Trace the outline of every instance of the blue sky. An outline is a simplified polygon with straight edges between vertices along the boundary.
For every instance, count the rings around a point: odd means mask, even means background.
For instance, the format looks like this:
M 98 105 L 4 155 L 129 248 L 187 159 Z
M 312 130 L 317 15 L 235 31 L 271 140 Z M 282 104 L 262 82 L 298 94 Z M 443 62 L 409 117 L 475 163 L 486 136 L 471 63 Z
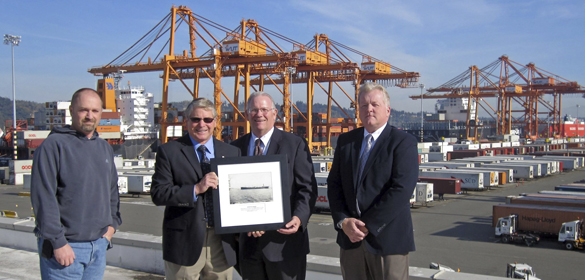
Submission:
M 67 100 L 76 89 L 83 87 L 95 87 L 98 78 L 87 72 L 89 68 L 106 64 L 119 55 L 152 28 L 169 13 L 172 5 L 185 5 L 198 14 L 231 29 L 236 28 L 242 19 L 254 19 L 261 25 L 301 43 L 308 43 L 316 33 L 325 34 L 334 40 L 408 71 L 419 72 L 426 87 L 436 87 L 453 78 L 474 65 L 483 67 L 504 55 L 521 64 L 534 63 L 538 67 L 585 86 L 585 56 L 583 50 L 585 43 L 585 2 L 564 0 L 536 1 L 437 1 L 427 0 L 399 1 L 301 0 L 289 1 L 168 1 L 162 0 L 132 1 L 19 1 L 0 0 L 3 12 L 0 22 L 0 34 L 22 35 L 22 43 L 15 48 L 16 91 L 18 100 L 50 101 Z M 0 96 L 12 98 L 11 47 L 3 44 L 0 48 Z M 420 111 L 420 100 L 411 100 L 408 96 L 420 94 L 420 88 L 405 89 L 390 87 L 392 108 L 415 112 Z M 157 73 L 126 74 L 122 82 L 143 86 L 155 95 L 155 101 L 161 101 L 162 82 Z M 582 95 L 565 95 L 561 112 L 575 116 L 577 112 L 576 104 L 585 105 Z M 173 82 L 169 98 L 172 102 L 191 98 L 178 82 Z M 296 100 L 305 100 L 305 86 L 298 85 L 292 88 Z M 343 106 L 347 106 L 349 100 L 337 89 L 333 95 Z M 229 96 L 233 90 L 233 80 L 225 78 L 223 88 Z M 202 96 L 211 97 L 212 89 L 210 83 L 202 83 Z M 322 103 L 327 101 L 317 85 L 315 100 Z M 424 100 L 425 111 L 432 111 L 436 100 Z M 361 57 L 353 56 L 354 61 L 361 62 Z M 293 46 L 282 46 L 291 50 Z

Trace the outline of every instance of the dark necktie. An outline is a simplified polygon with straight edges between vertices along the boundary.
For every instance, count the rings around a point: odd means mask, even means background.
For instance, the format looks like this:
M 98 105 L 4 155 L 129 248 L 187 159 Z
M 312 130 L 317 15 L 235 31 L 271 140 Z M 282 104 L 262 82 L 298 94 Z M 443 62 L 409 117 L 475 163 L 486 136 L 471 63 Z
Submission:
M 208 227 L 213 227 L 214 225 L 213 198 L 211 189 L 208 189 L 203 195 L 204 200 L 204 204 L 205 214 L 207 222 Z M 200 163 L 201 169 L 203 173 L 203 176 L 211 171 L 210 165 L 210 161 L 206 154 L 207 149 L 204 145 L 200 145 L 197 150 L 198 150 L 200 157 Z
M 361 211 L 363 206 L 359 203 L 361 196 L 364 193 L 360 184 L 363 175 L 365 164 L 367 161 L 370 152 L 372 147 L 372 142 L 373 138 L 371 134 L 368 134 L 365 138 L 366 145 L 358 161 L 357 185 L 357 189 L 356 202 L 358 212 L 361 216 Z
M 359 159 L 358 181 L 358 185 L 361 180 L 361 179 L 365 165 L 365 162 L 366 164 L 371 149 L 372 143 L 373 138 L 371 134 L 369 134 L 365 137 L 364 141 L 366 142 L 366 145 L 362 154 Z
M 260 138 L 257 138 L 255 141 L 255 143 L 254 156 L 261 155 L 263 155 L 263 149 L 261 143 L 262 145 L 262 142 Z

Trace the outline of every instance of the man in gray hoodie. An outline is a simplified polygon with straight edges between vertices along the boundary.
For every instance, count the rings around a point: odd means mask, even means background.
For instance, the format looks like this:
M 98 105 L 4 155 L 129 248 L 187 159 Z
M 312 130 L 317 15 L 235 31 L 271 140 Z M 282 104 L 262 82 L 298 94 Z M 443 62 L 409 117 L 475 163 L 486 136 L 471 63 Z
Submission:
M 101 119 L 102 101 L 95 89 L 83 88 L 73 94 L 70 109 L 72 124 L 59 128 L 54 128 L 49 136 L 34 153 L 31 184 L 31 200 L 36 220 L 35 234 L 38 238 L 38 249 L 40 257 L 40 270 L 42 279 L 64 278 L 79 279 L 103 279 L 106 263 L 105 256 L 113 234 L 122 221 L 119 212 L 119 198 L 116 169 L 113 158 L 113 150 L 106 141 L 100 138 L 95 130 Z

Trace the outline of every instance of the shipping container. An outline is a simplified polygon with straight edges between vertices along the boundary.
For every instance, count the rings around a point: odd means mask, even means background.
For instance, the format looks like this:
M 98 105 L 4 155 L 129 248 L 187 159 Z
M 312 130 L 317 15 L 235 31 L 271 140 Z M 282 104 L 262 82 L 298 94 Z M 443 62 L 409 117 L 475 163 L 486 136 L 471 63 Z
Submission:
M 434 194 L 433 189 L 433 183 L 422 182 L 418 182 L 415 188 L 416 198 L 416 202 L 426 205 L 430 202 L 432 202 Z
M 24 181 L 24 177 L 25 173 L 11 173 L 9 176 L 9 184 L 12 185 L 23 185 Z
M 323 211 L 321 210 L 329 211 L 330 209 L 327 193 L 327 187 L 325 186 L 319 185 L 318 188 L 318 194 L 315 205 L 315 209 L 318 211 Z
M 107 132 L 120 132 L 120 126 L 118 125 L 108 125 L 106 126 L 98 126 L 97 125 L 96 130 L 98 133 Z
M 583 192 L 565 191 L 549 190 L 551 191 L 544 190 L 542 191 L 537 192 L 541 194 L 552 195 L 559 195 L 576 196 L 585 196 L 585 193 Z
M 563 164 L 563 170 L 573 170 L 579 168 L 579 161 L 577 157 L 571 157 L 557 156 L 543 155 L 542 158 L 547 159 L 555 160 L 557 161 L 561 161 Z
M 485 165 L 482 167 L 491 168 L 500 168 L 513 169 L 513 174 L 514 180 L 518 180 L 522 179 L 525 180 L 532 179 L 534 178 L 533 167 L 530 165 L 522 165 L 508 164 L 508 162 L 502 162 L 504 163 L 494 164 Z
M 123 176 L 118 176 L 118 186 L 119 194 L 127 194 L 128 192 L 128 180 L 127 176 L 121 175 Z
M 439 195 L 441 199 L 443 194 L 457 194 L 461 193 L 461 182 L 459 179 L 443 178 L 418 177 L 418 182 L 427 182 L 433 184 L 433 192 Z
M 31 184 L 32 174 L 23 174 L 23 189 L 26 191 L 30 192 Z
M 419 177 L 444 178 L 459 179 L 461 182 L 461 189 L 484 190 L 484 178 L 483 173 L 454 173 L 449 170 L 438 170 L 436 171 L 425 171 L 419 172 Z
M 379 74 L 390 74 L 391 72 L 391 65 L 387 63 L 383 62 L 363 62 L 361 65 L 361 71 L 363 72 Z
M 444 167 L 450 169 L 454 169 L 460 167 L 466 167 L 471 168 L 475 167 L 475 163 L 463 162 L 445 161 L 447 162 L 430 162 L 423 164 L 426 166 L 439 166 Z
M 330 173 L 326 172 L 324 173 L 315 173 L 316 182 L 318 186 L 326 186 L 327 184 L 327 178 L 329 174 Z
M 314 171 L 315 173 L 328 172 L 327 167 L 327 162 L 325 161 L 313 161 L 313 165 Z
M 103 119 L 120 119 L 120 112 L 104 112 L 106 111 L 102 112 L 101 117 Z
M 449 145 L 433 145 L 429 147 L 429 152 L 435 152 L 442 153 L 451 152 L 454 150 L 453 146 Z M 441 143 L 445 143 L 443 142 L 438 142 Z
M 25 147 L 28 148 L 37 148 L 41 145 L 44 140 L 44 139 L 30 139 L 25 140 Z
M 585 195 L 579 195 L 565 194 L 561 194 L 557 192 L 558 193 L 521 193 L 520 196 L 532 197 L 545 198 L 550 198 L 569 199 L 585 199 Z
M 497 222 L 499 218 L 506 217 L 512 215 L 518 215 L 518 231 L 531 232 L 536 232 L 557 235 L 561 227 L 562 223 L 577 220 L 585 216 L 585 209 L 583 208 L 534 205 L 508 204 L 493 205 L 493 216 L 492 227 L 496 227 Z
M 484 187 L 494 187 L 498 185 L 499 183 L 499 179 L 498 172 L 496 171 L 483 169 L 481 168 L 476 168 L 472 169 L 449 169 L 447 170 L 457 174 L 463 173 L 470 174 L 480 173 L 483 174 L 483 179 Z
M 29 130 L 25 131 L 18 131 L 17 134 L 17 138 L 24 139 L 31 139 L 29 140 L 36 139 L 46 139 L 50 133 L 52 131 L 48 130 Z
M 514 182 L 514 170 L 510 168 L 501 168 L 485 166 L 483 166 L 479 169 L 489 170 L 498 172 L 498 181 L 500 185 L 501 185 Z M 476 170 L 479 168 L 459 167 L 457 169 L 472 170 Z
M 28 160 L 11 160 L 9 163 L 9 172 L 12 174 L 17 173 L 31 173 L 33 161 L 34 160 L 30 159 Z
M 99 132 L 99 137 L 103 139 L 121 139 L 121 132 Z
M 558 191 L 578 192 L 584 192 L 585 194 L 585 186 L 571 186 L 562 185 L 558 186 L 554 186 L 556 187 L 554 189 Z
M 149 193 L 150 191 L 151 186 L 152 182 L 152 174 L 127 174 L 125 175 L 128 179 L 128 193 L 138 193 L 136 194 L 145 193 Z
M 429 162 L 443 162 L 447 161 L 447 158 L 446 153 L 436 152 L 431 152 L 426 154 Z
M 106 119 L 102 118 L 99 123 L 100 126 L 107 126 L 114 125 L 119 126 L 121 124 L 120 119 Z
M 507 198 L 507 204 L 518 204 L 539 205 L 543 205 L 565 207 L 572 207 L 585 208 L 585 198 L 583 197 L 579 199 L 561 198 L 542 197 L 526 196 L 511 196 Z

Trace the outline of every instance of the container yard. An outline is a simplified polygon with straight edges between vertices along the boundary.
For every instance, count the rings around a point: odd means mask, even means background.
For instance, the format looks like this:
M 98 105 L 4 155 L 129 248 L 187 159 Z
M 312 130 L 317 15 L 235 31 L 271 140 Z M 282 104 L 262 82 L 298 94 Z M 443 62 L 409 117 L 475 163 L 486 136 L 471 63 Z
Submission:
M 107 43 L 108 55 L 91 51 L 93 61 L 84 73 L 94 75 L 104 111 L 96 130 L 114 149 L 124 222 L 115 238 L 117 257 L 121 260 L 120 247 L 128 245 L 142 247 L 153 239 L 154 251 L 159 250 L 163 208 L 154 206 L 149 199 L 156 148 L 185 134 L 183 114 L 169 101 L 205 97 L 213 101 L 218 115 L 214 137 L 228 143 L 250 131 L 241 107 L 250 91 L 268 91 L 277 105 L 276 128 L 296 134 L 305 139 L 312 155 L 318 191 L 315 213 L 304 229 L 310 231 L 311 252 L 308 269 L 325 266 L 324 274 L 338 273 L 339 254 L 327 194 L 327 178 L 338 135 L 362 127 L 358 87 L 366 82 L 375 82 L 387 87 L 394 105 L 390 124 L 418 138 L 419 179 L 410 200 L 417 250 L 409 256 L 413 279 L 498 279 L 502 276 L 536 280 L 535 271 L 544 279 L 581 279 L 580 258 L 560 248 L 584 249 L 583 229 L 585 185 L 580 183 L 585 162 L 585 124 L 579 118 L 580 102 L 566 98 L 585 94 L 585 87 L 548 70 L 571 69 L 564 60 L 546 70 L 539 67 L 550 64 L 550 58 L 523 52 L 518 56 L 531 59 L 520 63 L 503 54 L 485 66 L 470 60 L 458 75 L 445 68 L 449 76 L 444 83 L 422 85 L 422 81 L 437 81 L 436 77 L 421 77 L 421 73 L 436 73 L 425 68 L 424 60 L 383 61 L 393 50 L 367 54 L 358 49 L 364 47 L 334 32 L 327 36 L 327 25 L 305 25 L 302 29 L 313 30 L 310 36 L 279 33 L 274 23 L 218 15 L 218 11 L 200 17 L 207 10 L 205 3 L 192 10 L 186 6 L 174 6 L 160 14 L 161 20 L 145 9 L 140 28 L 106 28 L 111 38 L 130 38 L 123 45 Z M 7 121 L 1 131 L 0 162 L 2 222 L 8 214 L 27 219 L 0 227 L 1 234 L 34 224 L 26 194 L 30 189 L 32 157 L 52 129 L 71 123 L 70 101 L 48 101 L 41 112 L 36 111 L 21 120 Z M 366 30 L 363 38 L 393 38 L 390 34 L 369 32 L 360 22 L 335 23 L 334 11 L 317 17 L 349 30 Z M 142 86 L 131 86 L 129 77 L 136 74 L 138 81 L 148 81 L 147 72 L 162 80 L 152 94 Z M 403 97 L 420 103 L 420 114 L 410 108 L 402 114 Z M 421 30 L 429 29 L 428 17 L 415 16 Z M 547 26 L 539 32 L 525 32 L 531 38 L 551 33 Z M 137 240 L 122 240 L 137 232 L 147 236 Z M 501 244 L 516 241 L 538 249 Z M 303 12 L 314 15 L 318 10 L 305 4 Z M 47 38 L 28 38 L 36 47 Z M 458 273 L 460 268 L 490 276 Z M 564 16 L 565 26 L 573 26 L 572 16 Z M 20 42 L 11 41 L 14 78 L 14 47 Z M 31 49 L 20 48 L 30 61 Z M 141 262 L 149 269 L 161 263 Z M 559 237 L 554 242 L 537 234 Z M 433 38 L 431 46 L 439 46 L 443 43 Z M 554 11 L 546 15 L 554 20 L 558 13 Z M 477 16 L 464 10 L 456 14 Z M 523 51 L 543 44 L 532 43 Z M 139 253 L 133 253 L 134 261 L 143 256 Z M 96 34 L 95 30 L 85 30 L 83 34 Z M 555 52 L 559 59 L 567 50 Z M 518 38 L 504 32 L 504 38 Z M 476 49 L 457 53 L 478 53 Z M 422 270 L 430 265 L 435 271 Z M 31 23 L 24 21 L 20 30 Z M 492 13 L 501 9 L 484 9 Z M 19 92 L 19 99 L 28 96 Z

